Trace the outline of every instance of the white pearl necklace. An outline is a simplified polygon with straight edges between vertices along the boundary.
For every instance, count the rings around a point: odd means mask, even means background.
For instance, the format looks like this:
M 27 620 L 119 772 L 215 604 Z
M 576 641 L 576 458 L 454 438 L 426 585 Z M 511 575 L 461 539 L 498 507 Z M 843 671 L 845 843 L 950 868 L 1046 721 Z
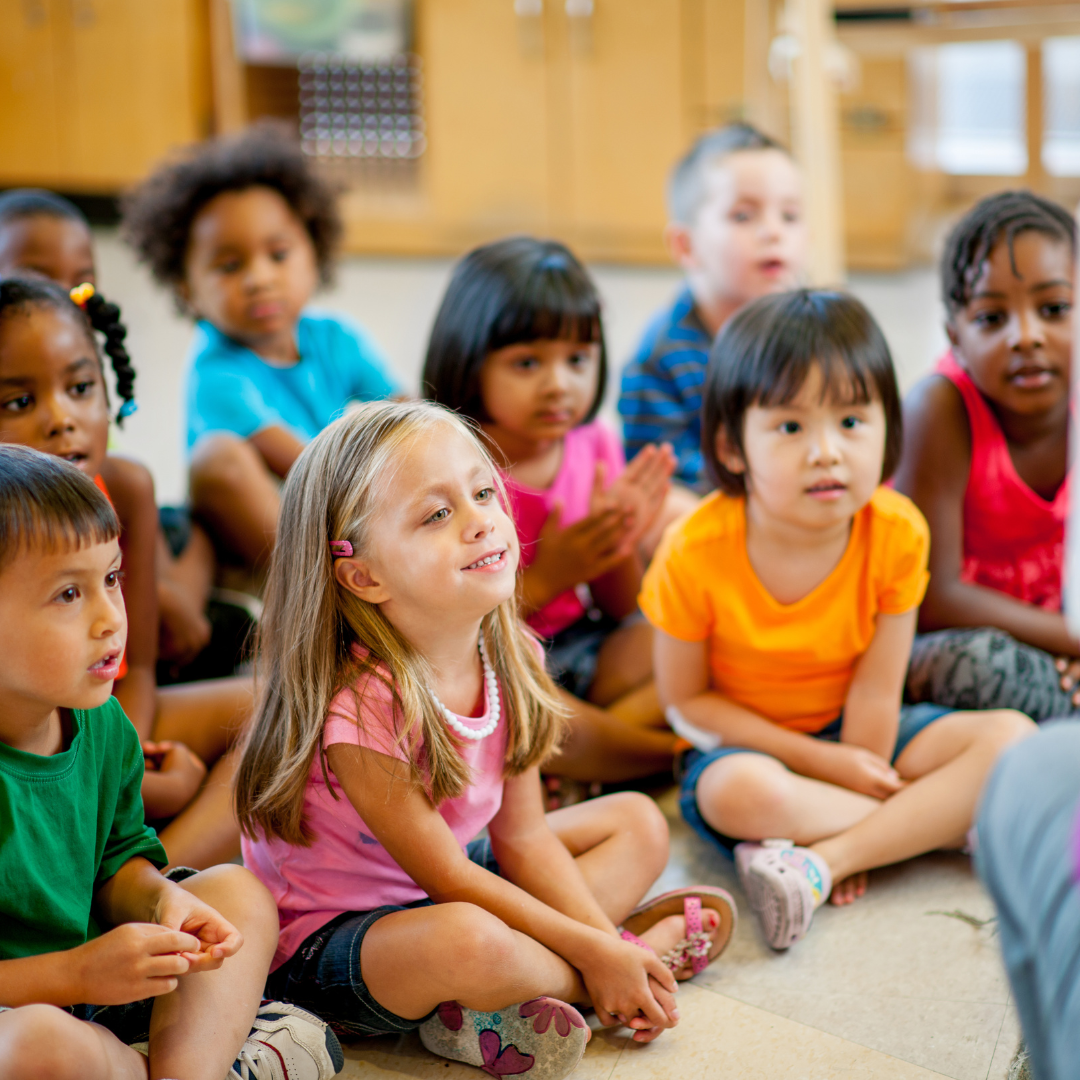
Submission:
M 447 723 L 456 733 L 467 739 L 478 741 L 485 738 L 494 732 L 500 721 L 501 709 L 497 677 L 487 655 L 482 630 L 479 636 L 479 650 L 483 666 L 485 687 L 489 719 L 482 729 L 474 730 L 463 723 L 460 718 L 445 706 L 434 692 L 429 687 L 429 692 L 435 703 L 442 712 Z

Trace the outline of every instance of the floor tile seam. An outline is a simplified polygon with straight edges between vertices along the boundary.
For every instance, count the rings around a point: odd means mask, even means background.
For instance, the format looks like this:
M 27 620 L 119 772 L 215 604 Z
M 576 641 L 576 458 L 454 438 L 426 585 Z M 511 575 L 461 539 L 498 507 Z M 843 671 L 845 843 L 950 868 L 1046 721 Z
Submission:
M 948 997 L 894 994 L 876 994 L 870 995 L 852 992 L 819 992 L 818 996 L 824 997 L 862 999 L 871 996 L 883 1001 L 917 1001 L 978 1005 L 991 1005 L 1005 1008 L 1009 1002 L 1009 997 L 1002 1001 Z M 706 984 L 700 984 L 699 988 L 713 992 L 749 1004 L 756 1004 L 739 997 L 730 990 L 725 991 Z
M 1010 990 L 1002 1016 L 1002 1020 L 995 1041 L 994 1051 L 987 1069 L 987 1080 L 989 1080 L 990 1072 L 996 1058 L 998 1048 L 1001 1042 L 1002 1034 L 1008 1013 L 1008 1008 L 1013 996 Z

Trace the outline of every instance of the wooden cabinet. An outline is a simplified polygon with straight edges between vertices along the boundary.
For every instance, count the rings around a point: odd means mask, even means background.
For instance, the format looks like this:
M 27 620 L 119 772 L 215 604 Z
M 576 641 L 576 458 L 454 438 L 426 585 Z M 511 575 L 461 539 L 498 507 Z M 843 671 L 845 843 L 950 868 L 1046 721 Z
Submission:
M 345 200 L 349 249 L 357 251 L 460 253 L 464 248 L 515 231 L 559 236 L 587 259 L 663 262 L 664 182 L 674 161 L 699 130 L 742 114 L 743 0 L 541 0 L 417 0 L 417 49 L 423 59 L 428 149 L 418 164 L 415 191 L 398 193 L 356 187 Z
M 114 192 L 139 179 L 168 151 L 204 136 L 208 132 L 209 90 L 205 61 L 205 17 L 200 0 L 7 0 L 0 4 L 0 185 L 39 184 L 75 191 Z

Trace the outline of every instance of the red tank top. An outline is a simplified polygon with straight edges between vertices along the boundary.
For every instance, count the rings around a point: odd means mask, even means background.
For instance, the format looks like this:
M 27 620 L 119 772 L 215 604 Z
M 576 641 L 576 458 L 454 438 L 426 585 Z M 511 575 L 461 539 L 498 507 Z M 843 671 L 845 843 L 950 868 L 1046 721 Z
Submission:
M 109 501 L 112 504 L 111 496 L 103 478 L 99 473 L 93 477 L 93 482 Z M 116 681 L 118 682 L 124 678 L 128 672 L 128 666 L 126 658 L 126 650 L 122 656 L 120 662 L 118 675 Z
M 1028 486 L 1016 472 L 1001 425 L 978 388 L 950 351 L 940 359 L 936 371 L 950 380 L 962 395 L 971 431 L 971 463 L 963 504 L 963 553 L 962 580 L 1000 591 L 1041 608 L 1060 612 L 1064 530 L 1068 507 L 1069 477 L 1068 473 L 1052 501 L 1047 501 Z

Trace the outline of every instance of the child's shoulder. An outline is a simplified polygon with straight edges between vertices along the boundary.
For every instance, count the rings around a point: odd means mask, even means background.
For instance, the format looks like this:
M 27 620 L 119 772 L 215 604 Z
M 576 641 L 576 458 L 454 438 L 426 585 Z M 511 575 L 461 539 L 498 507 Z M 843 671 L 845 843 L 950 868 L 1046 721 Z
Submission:
M 907 496 L 889 487 L 883 485 L 876 489 L 867 507 L 874 530 L 882 534 L 905 537 L 918 544 L 928 543 L 930 535 L 928 523 L 916 504 Z
M 664 546 L 669 555 L 678 554 L 686 555 L 705 550 L 711 553 L 717 548 L 741 542 L 745 529 L 745 498 L 716 491 L 702 500 L 696 508 L 670 526 L 665 535 Z
M 333 698 L 324 724 L 323 739 L 324 747 L 338 743 L 346 743 L 366 747 L 391 756 L 404 757 L 398 746 L 398 726 L 390 672 L 382 661 L 372 666 L 364 665 L 369 652 L 360 645 L 354 645 L 352 650 L 359 671 L 352 682 L 342 688 Z

